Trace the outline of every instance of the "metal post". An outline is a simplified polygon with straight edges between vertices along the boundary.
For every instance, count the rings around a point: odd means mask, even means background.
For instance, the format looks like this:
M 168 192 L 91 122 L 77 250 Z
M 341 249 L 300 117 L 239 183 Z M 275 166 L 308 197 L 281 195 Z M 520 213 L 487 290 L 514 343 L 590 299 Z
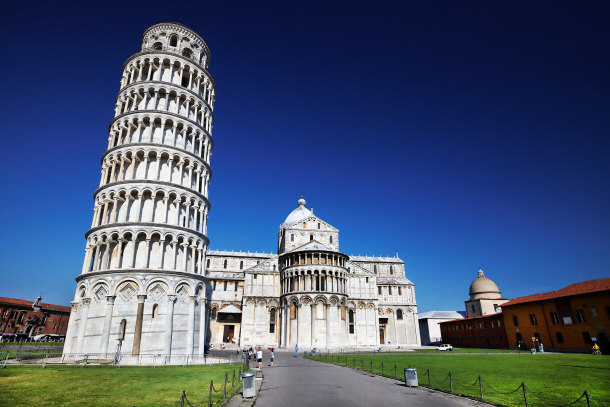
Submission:
M 370 368 L 371 373 L 373 370 L 373 362 L 371 359 Z
M 181 397 L 181 407 L 184 407 L 185 395 L 185 391 L 183 390 Z
M 484 399 L 482 387 L 482 381 L 480 376 L 479 374 L 478 381 L 479 381 L 480 393 L 481 400 L 483 400 Z
M 223 394 L 223 399 L 226 398 L 226 387 L 228 379 L 227 374 L 226 372 L 225 375 L 224 385 Z
M 363 360 L 361 360 L 361 370 L 365 370 L 363 368 Z
M 588 392 L 585 390 L 584 394 L 587 402 L 587 407 L 590 407 L 590 401 Z
M 397 367 L 395 363 L 394 368 L 394 376 L 392 377 L 396 378 L 397 376 Z
M 450 370 L 449 372 L 449 378 L 450 386 L 451 394 L 453 394 L 453 390 L 452 377 Z
M 428 368 L 427 370 L 428 386 L 428 387 L 432 387 L 430 385 L 430 372 Z
M 526 391 L 524 383 L 522 381 L 521 385 L 523 392 L 524 399 L 525 405 L 525 407 L 528 407 L 528 404 L 526 395 Z
M 381 363 L 381 372 L 382 376 L 384 375 L 383 366 L 384 368 L 383 360 Z
M 211 405 L 211 400 L 213 388 L 213 379 L 212 381 L 211 379 L 210 384 L 208 399 L 208 407 L 212 406 Z
M 235 371 L 236 370 L 233 370 L 232 383 L 231 390 L 235 389 L 234 388 Z

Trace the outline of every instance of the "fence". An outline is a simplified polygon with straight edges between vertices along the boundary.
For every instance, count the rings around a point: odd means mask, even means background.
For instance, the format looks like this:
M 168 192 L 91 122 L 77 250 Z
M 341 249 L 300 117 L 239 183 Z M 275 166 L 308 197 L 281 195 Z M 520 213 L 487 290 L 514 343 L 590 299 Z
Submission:
M 48 365 L 79 365 L 82 367 L 89 365 L 109 365 L 118 367 L 125 366 L 142 366 L 183 365 L 181 366 L 193 365 L 227 363 L 232 364 L 237 362 L 241 363 L 241 359 L 238 355 L 230 354 L 226 356 L 192 355 L 186 355 L 144 354 L 136 355 L 109 353 L 101 354 L 64 354 L 55 352 L 43 351 L 38 352 L 7 350 L 9 351 L 0 351 L 0 366 L 5 368 L 7 364 L 18 365 L 40 365 L 44 368 Z
M 449 371 L 441 380 L 438 376 L 433 379 L 430 369 L 426 369 L 424 375 L 419 378 L 419 385 L 452 394 L 471 398 L 506 406 L 523 406 L 527 407 L 542 406 L 553 406 L 557 407 L 570 406 L 583 406 L 594 407 L 603 406 L 600 402 L 593 398 L 591 394 L 586 390 L 575 400 L 565 403 L 557 403 L 546 395 L 533 391 L 522 382 L 518 387 L 510 391 L 501 391 L 490 384 L 479 375 L 473 383 L 456 380 L 456 376 Z M 404 381 L 403 369 L 408 367 L 401 367 L 396 364 L 375 363 L 371 360 L 366 362 L 362 359 L 356 356 L 330 355 L 309 356 L 310 358 L 323 362 L 330 363 Z
M 182 407 L 188 406 L 193 407 L 200 407 L 206 405 L 209 407 L 217 403 L 222 402 L 227 398 L 227 394 L 232 395 L 237 388 L 241 387 L 242 371 L 240 366 L 237 378 L 235 370 L 233 370 L 232 378 L 230 382 L 231 387 L 229 389 L 228 386 L 229 382 L 227 373 L 225 373 L 224 384 L 220 385 L 218 389 L 214 386 L 213 380 L 210 381 L 209 387 L 207 392 L 201 401 L 194 405 L 188 398 L 185 391 L 183 390 L 179 400 L 175 405 L 175 407 L 179 406 Z M 218 396 L 214 396 L 214 394 L 218 394 Z M 221 393 L 223 397 L 220 397 Z

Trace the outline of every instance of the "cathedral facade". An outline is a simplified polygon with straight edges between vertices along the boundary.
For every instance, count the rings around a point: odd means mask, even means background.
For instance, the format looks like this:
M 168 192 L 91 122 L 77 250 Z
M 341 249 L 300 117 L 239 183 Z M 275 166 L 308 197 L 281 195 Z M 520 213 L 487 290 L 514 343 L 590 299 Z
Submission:
M 115 116 L 109 126 L 108 149 L 102 156 L 102 168 L 99 186 L 94 193 L 94 212 L 91 227 L 87 233 L 84 263 L 77 282 L 64 349 L 65 354 L 164 355 L 169 358 L 173 355 L 203 358 L 206 348 L 224 343 L 241 345 L 335 349 L 349 347 L 375 347 L 381 345 L 418 345 L 419 339 L 414 286 L 405 276 L 404 263 L 397 257 L 370 257 L 348 256 L 339 251 L 339 230 L 307 210 L 303 198 L 279 228 L 277 254 L 208 251 L 207 222 L 209 209 L 208 188 L 211 176 L 212 124 L 216 87 L 208 70 L 210 52 L 203 38 L 185 26 L 173 23 L 161 23 L 148 28 L 143 35 L 141 50 L 125 62 L 115 105 Z
M 292 347 L 298 344 L 302 348 L 334 349 L 416 345 L 420 345 L 414 284 L 405 277 L 404 262 L 397 257 L 377 257 L 349 256 L 339 251 L 339 230 L 317 216 L 305 206 L 306 202 L 302 197 L 297 206 L 279 227 L 277 254 L 212 251 L 207 252 L 206 273 L 211 289 L 209 331 L 209 342 L 213 345 L 223 343 L 257 346 Z

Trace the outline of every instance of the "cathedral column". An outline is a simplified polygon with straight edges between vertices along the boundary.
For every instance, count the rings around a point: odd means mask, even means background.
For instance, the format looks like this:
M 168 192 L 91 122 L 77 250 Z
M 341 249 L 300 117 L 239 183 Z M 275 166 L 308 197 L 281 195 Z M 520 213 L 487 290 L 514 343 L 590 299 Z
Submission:
M 165 323 L 164 355 L 170 355 L 171 353 L 172 336 L 173 330 L 173 321 L 174 305 L 176 298 L 176 294 L 168 294 L 167 297 L 167 309 Z
M 75 324 L 75 320 L 78 309 L 78 301 L 71 301 L 71 307 L 68 326 L 65 338 L 64 351 L 66 353 L 72 353 L 73 341 L 73 333 Z
M 199 347 L 199 352 L 201 356 L 205 356 L 205 340 L 207 332 L 207 311 L 206 302 L 205 298 L 199 298 L 200 310 L 200 324 Z M 205 288 L 202 288 L 202 295 L 205 295 Z
M 108 295 L 106 297 L 107 303 L 106 312 L 104 321 L 104 325 L 102 333 L 101 343 L 101 347 L 100 351 L 103 355 L 107 353 L 112 318 L 113 308 L 116 296 Z
M 315 302 L 310 303 L 311 323 L 311 337 L 310 342 L 311 340 L 311 348 L 315 347 L 315 333 L 316 323 L 315 325 L 316 320 L 316 316 L 315 311 L 316 311 L 315 306 L 316 306 Z
M 330 308 L 331 304 L 325 304 L 326 318 L 326 348 L 330 350 L 330 341 L 331 337 L 330 330 Z

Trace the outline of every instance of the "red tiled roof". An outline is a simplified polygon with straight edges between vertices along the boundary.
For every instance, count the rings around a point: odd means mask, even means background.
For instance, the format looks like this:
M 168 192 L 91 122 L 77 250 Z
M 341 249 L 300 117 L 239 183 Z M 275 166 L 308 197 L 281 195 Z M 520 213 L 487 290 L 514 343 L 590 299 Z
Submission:
M 19 305 L 24 306 L 31 307 L 34 302 L 32 301 L 2 297 L 0 297 L 0 304 L 4 304 Z M 44 303 L 39 303 L 43 309 L 51 309 L 63 311 L 71 311 L 71 308 L 69 307 L 59 305 Z
M 479 319 L 487 318 L 497 316 L 499 316 L 503 313 L 493 313 L 495 314 L 490 314 L 479 316 L 465 318 L 452 320 L 450 321 L 446 321 L 439 323 L 442 324 L 454 322 L 461 322 L 474 320 Z
M 610 290 L 610 278 L 605 278 L 601 279 L 591 280 L 573 284 L 556 291 L 554 291 L 526 296 L 516 298 L 500 305 L 502 307 L 510 306 L 525 303 L 546 300 L 564 297 L 584 294 Z

